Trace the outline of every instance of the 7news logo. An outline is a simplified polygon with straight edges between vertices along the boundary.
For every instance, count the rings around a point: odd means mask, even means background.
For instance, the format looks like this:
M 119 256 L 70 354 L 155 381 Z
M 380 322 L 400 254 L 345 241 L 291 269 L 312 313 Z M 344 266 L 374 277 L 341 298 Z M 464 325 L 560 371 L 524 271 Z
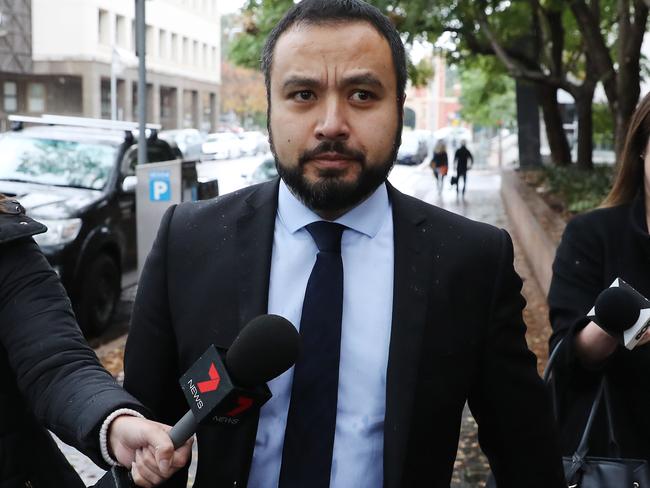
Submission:
M 207 380 L 195 382 L 192 378 L 187 379 L 187 383 L 189 392 L 195 403 L 198 410 L 201 410 L 206 404 L 210 406 L 209 410 L 218 405 L 222 408 L 217 408 L 217 412 L 222 412 L 214 419 L 220 422 L 224 422 L 224 419 L 231 419 L 225 423 L 237 424 L 236 420 L 232 418 L 250 409 L 255 403 L 254 399 L 245 394 L 238 388 L 231 385 L 226 372 L 222 370 L 224 386 L 221 385 L 222 378 L 217 367 L 214 362 L 210 362 Z M 222 393 L 221 400 L 214 397 L 204 400 L 203 395 L 218 390 L 221 386 L 227 390 Z
M 191 378 L 188 381 L 188 385 L 191 393 L 196 403 L 198 409 L 203 408 L 204 404 L 199 394 L 202 394 L 214 391 L 218 389 L 221 379 L 216 367 L 212 362 L 208 372 L 209 380 L 198 382 L 196 386 Z

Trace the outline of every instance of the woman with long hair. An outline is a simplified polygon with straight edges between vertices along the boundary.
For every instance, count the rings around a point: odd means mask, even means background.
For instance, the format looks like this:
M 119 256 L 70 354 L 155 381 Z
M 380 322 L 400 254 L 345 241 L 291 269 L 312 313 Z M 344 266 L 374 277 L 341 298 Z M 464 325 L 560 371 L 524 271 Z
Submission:
M 648 217 L 650 208 L 650 93 L 640 101 L 630 121 L 626 139 L 613 186 L 600 208 L 573 218 L 567 225 L 553 264 L 553 276 L 548 298 L 553 333 L 550 342 L 552 348 L 562 339 L 557 375 L 560 397 L 560 424 L 564 454 L 569 455 L 575 451 L 590 406 L 603 375 L 607 378 L 611 401 L 612 419 L 623 457 L 650 460 L 650 375 L 650 350 L 646 344 L 650 341 L 650 335 L 646 333 L 635 349 L 628 350 L 586 317 L 600 292 L 611 285 L 615 278 L 620 278 L 650 299 L 650 221 Z M 608 449 L 609 439 L 605 415 L 597 416 L 591 438 L 589 455 L 611 455 Z
M 444 179 L 448 172 L 448 156 L 445 144 L 443 140 L 439 140 L 435 145 L 431 165 L 436 179 L 438 192 L 441 193 L 444 186 Z

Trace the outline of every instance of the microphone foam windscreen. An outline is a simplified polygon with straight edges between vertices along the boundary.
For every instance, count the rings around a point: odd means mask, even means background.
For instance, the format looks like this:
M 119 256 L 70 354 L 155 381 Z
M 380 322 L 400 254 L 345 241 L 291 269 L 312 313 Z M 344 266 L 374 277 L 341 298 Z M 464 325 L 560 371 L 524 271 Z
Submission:
M 294 326 L 285 318 L 277 315 L 261 315 L 249 322 L 241 331 L 226 354 L 226 365 L 231 376 L 242 386 L 250 387 L 264 384 L 288 370 L 297 360 L 300 350 L 300 335 Z
M 638 319 L 640 311 L 639 305 L 636 298 L 632 292 L 622 287 L 611 287 L 602 291 L 597 298 L 595 304 L 595 313 L 600 325 L 603 328 L 610 331 L 621 333 L 633 326 Z

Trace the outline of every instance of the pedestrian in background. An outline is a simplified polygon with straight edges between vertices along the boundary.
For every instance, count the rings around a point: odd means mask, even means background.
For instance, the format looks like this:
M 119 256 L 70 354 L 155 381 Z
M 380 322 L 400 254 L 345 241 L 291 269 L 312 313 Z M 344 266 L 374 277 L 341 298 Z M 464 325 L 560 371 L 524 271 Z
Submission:
M 454 156 L 454 160 L 456 175 L 456 189 L 457 195 L 460 191 L 460 180 L 463 179 L 462 195 L 464 196 L 466 187 L 467 171 L 473 166 L 473 156 L 466 146 L 466 141 L 462 140 L 461 145 L 456 151 Z
M 650 341 L 648 331 L 634 350 L 628 350 L 586 316 L 601 291 L 609 287 L 615 278 L 621 278 L 646 297 L 650 298 L 650 134 L 650 93 L 640 101 L 631 119 L 613 187 L 600 208 L 575 217 L 567 224 L 553 264 L 553 276 L 548 298 L 551 324 L 554 330 L 549 347 L 554 348 L 563 338 L 556 372 L 559 400 L 559 420 L 563 453 L 571 456 L 577 447 L 589 411 L 602 377 L 606 376 L 610 394 L 612 418 L 622 457 L 650 460 L 650 375 L 650 350 L 646 343 Z M 606 415 L 598 415 L 593 426 L 589 446 L 589 456 L 611 456 Z
M 50 429 L 66 443 L 75 447 L 105 469 L 117 463 L 132 469 L 132 476 L 138 486 L 149 487 L 170 476 L 189 460 L 190 446 L 186 444 L 175 453 L 166 426 L 141 418 L 146 409 L 134 398 L 123 390 L 101 365 L 91 348 L 87 345 L 75 320 L 69 300 L 57 275 L 49 265 L 31 236 L 47 231 L 45 226 L 27 217 L 19 202 L 0 196 L 0 386 L 0 486 L 44 488 L 56 487 L 75 488 L 85 485 L 63 455 L 46 429 Z
M 444 186 L 444 179 L 448 172 L 448 155 L 444 141 L 440 140 L 437 143 L 434 149 L 432 160 L 432 165 L 436 179 L 437 187 L 439 194 L 441 194 Z

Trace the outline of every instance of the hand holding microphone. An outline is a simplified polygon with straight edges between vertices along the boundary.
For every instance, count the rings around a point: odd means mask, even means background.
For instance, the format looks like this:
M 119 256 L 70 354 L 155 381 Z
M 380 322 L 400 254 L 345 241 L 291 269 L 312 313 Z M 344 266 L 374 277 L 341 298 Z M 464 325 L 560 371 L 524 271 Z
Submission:
M 211 346 L 180 379 L 180 384 L 191 408 L 168 432 L 175 449 L 181 448 L 196 431 L 201 422 L 210 420 L 237 425 L 242 417 L 260 408 L 272 396 L 266 383 L 289 369 L 296 361 L 300 352 L 300 335 L 294 326 L 285 318 L 275 315 L 263 315 L 254 319 L 245 326 L 225 354 L 225 361 L 215 347 Z M 133 486 L 127 468 L 114 468 L 103 477 L 95 487 L 116 488 Z
M 623 280 L 617 278 L 610 287 L 602 291 L 597 298 L 594 307 L 587 316 L 601 328 L 623 345 L 630 350 L 649 341 L 650 337 L 648 330 L 650 326 L 650 301 Z

